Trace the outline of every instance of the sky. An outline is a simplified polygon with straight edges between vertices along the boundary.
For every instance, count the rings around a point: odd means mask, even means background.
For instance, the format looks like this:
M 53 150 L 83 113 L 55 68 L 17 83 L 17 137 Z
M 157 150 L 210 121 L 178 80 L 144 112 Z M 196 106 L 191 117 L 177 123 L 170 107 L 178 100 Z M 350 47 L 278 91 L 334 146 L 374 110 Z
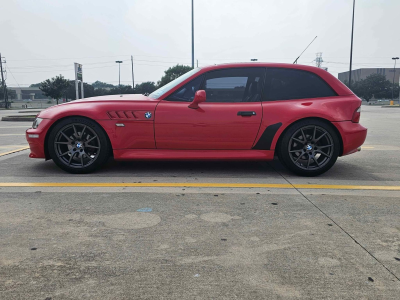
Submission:
M 91 83 L 97 80 L 118 85 L 118 65 L 114 62 L 121 59 L 121 84 L 132 84 L 131 65 L 131 54 L 134 60 L 135 84 L 147 81 L 158 81 L 166 69 L 177 64 L 191 65 L 191 0 L 34 0 L 3 0 L 0 6 L 0 54 L 6 58 L 7 86 L 27 86 L 61 74 L 68 79 L 74 79 L 74 61 L 83 64 L 83 81 Z M 194 0 L 195 44 L 195 58 L 200 66 L 233 62 L 249 61 L 254 58 L 258 61 L 292 63 L 314 37 L 319 36 L 299 60 L 299 64 L 314 65 L 315 54 L 322 51 L 323 65 L 334 75 L 349 69 L 352 8 L 353 0 Z M 400 38 L 398 34 L 400 6 L 400 0 L 356 0 L 353 64 L 353 69 L 370 67 L 393 68 L 392 56 L 400 56 Z

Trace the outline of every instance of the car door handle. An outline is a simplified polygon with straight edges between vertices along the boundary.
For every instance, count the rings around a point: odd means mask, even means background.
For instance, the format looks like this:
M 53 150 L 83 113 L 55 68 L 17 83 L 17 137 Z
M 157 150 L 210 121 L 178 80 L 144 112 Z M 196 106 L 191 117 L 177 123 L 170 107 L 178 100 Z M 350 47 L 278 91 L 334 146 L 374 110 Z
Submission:
M 236 114 L 239 116 L 251 116 L 256 115 L 256 112 L 252 111 L 240 111 Z

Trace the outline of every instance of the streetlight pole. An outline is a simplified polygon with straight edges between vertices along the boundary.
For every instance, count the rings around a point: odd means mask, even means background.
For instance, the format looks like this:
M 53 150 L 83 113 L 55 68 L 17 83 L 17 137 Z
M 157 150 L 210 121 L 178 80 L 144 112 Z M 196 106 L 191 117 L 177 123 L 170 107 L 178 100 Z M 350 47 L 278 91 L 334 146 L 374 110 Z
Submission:
M 194 0 L 190 1 L 192 2 L 192 68 L 194 68 Z
M 394 93 L 395 81 L 394 83 L 395 77 L 396 67 L 396 63 L 399 58 L 400 57 L 393 57 L 392 60 L 394 60 L 395 64 L 394 62 L 394 68 L 393 72 L 394 72 L 393 76 L 393 80 L 392 95 L 392 99 L 394 102 Z M 399 106 L 400 104 L 400 94 L 399 96 Z
M 352 70 L 352 65 L 353 47 L 353 40 L 354 28 L 354 24 L 355 6 L 355 0 L 353 0 L 353 6 L 352 23 L 351 41 L 350 62 L 349 79 L 349 88 L 351 88 L 351 84 Z
M 119 68 L 119 89 L 120 87 L 120 64 L 124 62 L 122 61 L 116 61 L 117 64 L 118 62 Z

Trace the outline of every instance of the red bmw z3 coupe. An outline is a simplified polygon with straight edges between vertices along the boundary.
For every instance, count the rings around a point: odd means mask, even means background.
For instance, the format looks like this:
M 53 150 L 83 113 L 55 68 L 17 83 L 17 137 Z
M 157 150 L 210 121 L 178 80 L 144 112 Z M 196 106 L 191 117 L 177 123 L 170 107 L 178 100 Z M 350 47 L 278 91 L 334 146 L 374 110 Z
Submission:
M 71 173 L 89 173 L 102 166 L 111 155 L 116 160 L 251 160 L 268 161 L 277 156 L 286 167 L 299 175 L 314 176 L 325 172 L 333 166 L 338 157 L 357 152 L 366 139 L 367 129 L 359 124 L 361 100 L 337 79 L 323 69 L 302 65 L 267 63 L 234 63 L 194 69 L 146 96 L 136 94 L 95 97 L 54 106 L 40 112 L 26 135 L 31 150 L 30 157 L 51 159 L 62 169 Z

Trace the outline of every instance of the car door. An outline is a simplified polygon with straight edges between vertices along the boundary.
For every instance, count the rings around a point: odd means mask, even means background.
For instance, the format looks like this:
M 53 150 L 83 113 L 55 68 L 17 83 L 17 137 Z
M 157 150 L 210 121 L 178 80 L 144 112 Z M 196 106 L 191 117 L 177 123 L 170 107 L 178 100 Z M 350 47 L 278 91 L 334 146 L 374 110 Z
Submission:
M 155 132 L 156 148 L 161 149 L 197 149 L 212 150 L 221 149 L 236 150 L 251 149 L 258 134 L 262 118 L 261 92 L 263 87 L 265 68 L 253 67 L 249 68 L 240 68 L 220 69 L 203 74 L 194 79 L 166 99 L 160 101 L 156 109 L 155 118 Z M 205 89 L 207 97 L 206 102 L 200 103 L 199 108 L 193 109 L 187 107 L 193 99 L 196 91 Z

